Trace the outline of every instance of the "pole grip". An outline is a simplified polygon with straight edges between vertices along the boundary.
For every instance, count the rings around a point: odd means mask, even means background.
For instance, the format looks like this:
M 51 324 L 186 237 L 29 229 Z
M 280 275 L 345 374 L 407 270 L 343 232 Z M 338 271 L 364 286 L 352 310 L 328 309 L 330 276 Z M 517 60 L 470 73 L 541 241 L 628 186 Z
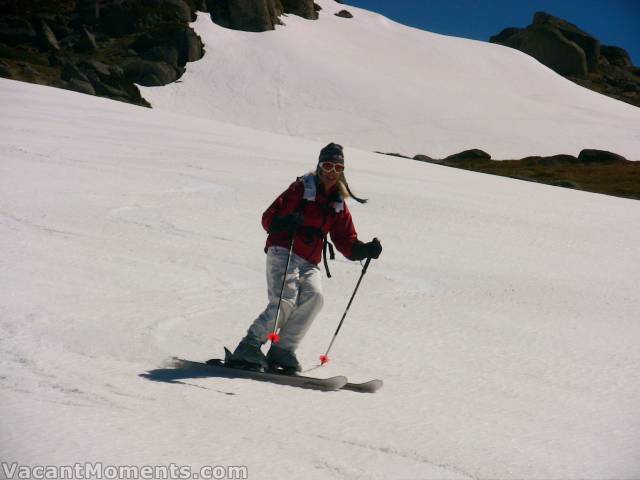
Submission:
M 364 275 L 367 271 L 369 265 L 372 259 L 371 257 L 368 257 L 363 268 L 362 274 L 363 273 Z

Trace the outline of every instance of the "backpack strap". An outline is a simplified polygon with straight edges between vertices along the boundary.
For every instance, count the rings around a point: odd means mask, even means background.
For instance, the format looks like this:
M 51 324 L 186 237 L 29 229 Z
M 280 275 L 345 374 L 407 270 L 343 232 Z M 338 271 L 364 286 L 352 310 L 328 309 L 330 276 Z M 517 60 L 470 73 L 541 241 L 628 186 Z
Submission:
M 308 203 L 316 200 L 316 191 L 317 187 L 316 182 L 315 175 L 308 174 L 301 177 L 298 177 L 297 180 L 302 182 L 304 187 L 303 199 L 295 212 L 301 212 Z M 328 239 L 326 234 L 320 231 L 323 244 L 323 251 L 322 253 L 325 270 L 328 278 L 332 278 L 327 261 L 327 247 L 329 250 L 329 257 L 331 260 L 335 260 L 335 254 L 334 247 Z M 325 221 L 328 208 L 332 208 L 338 213 L 342 211 L 344 207 L 344 201 L 341 197 L 334 199 L 330 206 L 322 206 L 325 217 Z
M 329 248 L 330 258 L 331 260 L 335 260 L 335 254 L 333 245 L 329 241 L 325 234 L 323 242 L 323 259 L 324 265 L 328 279 L 332 277 L 330 273 L 328 264 L 327 259 L 327 247 Z

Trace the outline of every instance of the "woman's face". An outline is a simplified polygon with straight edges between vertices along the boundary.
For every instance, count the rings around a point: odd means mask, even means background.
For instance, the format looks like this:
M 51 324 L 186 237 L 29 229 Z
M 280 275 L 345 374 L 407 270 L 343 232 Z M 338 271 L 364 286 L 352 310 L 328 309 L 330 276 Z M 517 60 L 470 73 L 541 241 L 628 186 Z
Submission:
M 329 170 L 321 166 L 318 170 L 319 170 L 319 177 L 326 191 L 330 190 L 335 186 L 342 175 L 342 172 L 338 173 L 333 168 Z M 329 161 L 324 163 L 330 163 Z

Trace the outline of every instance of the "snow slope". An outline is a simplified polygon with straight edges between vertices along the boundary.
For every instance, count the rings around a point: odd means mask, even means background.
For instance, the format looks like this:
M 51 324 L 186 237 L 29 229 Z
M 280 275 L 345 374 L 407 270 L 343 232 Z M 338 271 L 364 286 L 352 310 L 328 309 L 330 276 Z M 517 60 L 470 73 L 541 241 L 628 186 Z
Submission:
M 347 392 L 323 393 L 241 380 L 190 377 L 171 383 L 140 377 L 174 355 L 200 361 L 221 353 L 222 345 L 233 346 L 265 304 L 263 233 L 258 223 L 262 211 L 295 177 L 313 167 L 321 143 L 123 104 L 72 92 L 0 79 L 0 318 L 0 460 L 25 464 L 63 465 L 89 461 L 120 465 L 246 465 L 251 479 L 357 479 L 602 478 L 640 478 L 640 333 L 639 202 L 517 181 L 347 149 L 348 176 L 355 192 L 370 198 L 369 205 L 350 204 L 361 238 L 381 237 L 384 255 L 370 267 L 333 351 L 333 362 L 316 375 L 346 374 L 355 381 L 381 377 L 386 386 L 373 396 Z M 300 349 L 303 364 L 313 366 L 329 341 L 360 272 L 360 266 L 342 258 L 333 264 L 334 279 L 324 281 L 327 304 Z
M 283 18 L 286 25 L 271 32 L 252 33 L 223 29 L 212 22 L 208 14 L 200 14 L 194 27 L 205 43 L 206 53 L 202 60 L 187 65 L 187 72 L 179 82 L 161 87 L 141 88 L 143 95 L 155 108 L 194 115 L 327 143 L 331 140 L 370 151 L 399 152 L 410 156 L 420 153 L 439 158 L 470 148 L 482 148 L 497 159 L 520 158 L 530 155 L 577 154 L 586 147 L 614 151 L 632 160 L 640 160 L 640 109 L 577 86 L 521 52 L 503 46 L 435 34 L 401 25 L 377 14 L 349 6 L 353 19 L 338 18 L 332 14 L 345 7 L 331 0 L 323 0 L 319 20 L 311 21 L 292 15 Z

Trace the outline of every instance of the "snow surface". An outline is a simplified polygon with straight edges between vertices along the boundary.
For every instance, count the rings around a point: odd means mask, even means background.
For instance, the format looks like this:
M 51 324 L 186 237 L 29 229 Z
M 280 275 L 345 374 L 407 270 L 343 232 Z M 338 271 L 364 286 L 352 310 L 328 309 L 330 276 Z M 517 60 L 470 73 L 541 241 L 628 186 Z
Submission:
M 57 89 L 0 79 L 0 293 L 0 459 L 9 463 L 63 465 L 89 461 L 120 465 L 246 465 L 251 479 L 477 479 L 482 478 L 623 479 L 640 478 L 640 301 L 639 202 L 563 189 L 346 149 L 348 176 L 356 193 L 370 198 L 369 205 L 350 204 L 361 238 L 381 237 L 384 254 L 371 265 L 335 345 L 332 363 L 312 373 L 325 376 L 347 374 L 354 382 L 382 377 L 386 386 L 374 395 L 345 392 L 324 393 L 237 379 L 187 378 L 171 383 L 139 376 L 160 367 L 172 355 L 202 361 L 234 345 L 266 303 L 261 212 L 294 178 L 312 168 L 322 143 L 134 106 Z M 334 278 L 324 281 L 327 303 L 298 352 L 304 364 L 312 367 L 327 346 L 360 272 L 360 265 L 341 258 L 332 265 Z
M 208 14 L 200 13 L 194 27 L 205 43 L 206 53 L 202 60 L 190 64 L 180 82 L 161 87 L 141 87 L 143 95 L 156 108 L 324 142 L 333 141 L 370 151 L 398 152 L 406 155 L 425 154 L 437 159 L 471 148 L 481 148 L 497 159 L 520 158 L 531 155 L 578 154 L 583 148 L 597 148 L 616 152 L 631 160 L 640 160 L 640 109 L 586 89 L 565 79 L 524 53 L 503 46 L 431 33 L 398 24 L 380 15 L 349 6 L 353 19 L 339 18 L 332 14 L 346 7 L 331 0 L 320 0 L 320 18 L 314 22 L 294 15 L 283 17 L 285 24 L 272 32 L 255 33 L 235 31 L 214 25 Z

